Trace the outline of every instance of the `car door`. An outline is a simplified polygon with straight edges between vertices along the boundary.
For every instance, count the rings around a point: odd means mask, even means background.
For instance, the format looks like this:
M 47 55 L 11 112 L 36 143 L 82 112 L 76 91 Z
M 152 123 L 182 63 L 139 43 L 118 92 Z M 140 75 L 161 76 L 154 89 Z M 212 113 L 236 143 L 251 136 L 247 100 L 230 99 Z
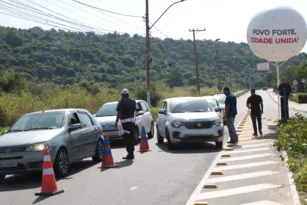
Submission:
M 141 105 L 144 112 L 144 115 L 142 119 L 144 123 L 144 127 L 145 127 L 147 133 L 150 132 L 151 126 L 151 114 L 149 108 L 145 102 L 141 102 Z
M 85 130 L 82 126 L 82 128 L 75 130 L 74 130 L 69 133 L 69 137 L 67 143 L 67 145 L 69 153 L 70 158 L 72 161 L 78 158 L 84 154 L 83 145 L 82 139 L 85 137 Z M 80 120 L 76 112 L 74 112 L 70 114 L 68 118 L 68 126 L 69 126 L 73 124 L 81 124 Z
M 163 135 L 161 136 L 165 137 L 165 127 L 166 129 L 165 125 L 167 120 L 167 116 L 163 114 L 158 113 L 158 116 L 159 122 L 158 128 L 160 135 Z M 164 101 L 161 106 L 160 109 L 163 109 L 167 111 L 167 103 L 168 102 Z
M 143 125 L 145 127 L 144 119 L 145 119 L 144 117 L 145 113 L 142 115 L 137 115 L 136 118 L 136 123 L 139 129 L 139 131 L 140 133 Z M 144 113 L 142 106 L 141 107 L 141 102 L 137 102 L 136 105 L 136 113 L 140 112 L 138 111 L 143 111 Z
M 84 127 L 85 135 L 81 137 L 81 139 L 83 144 L 84 154 L 87 155 L 93 153 L 93 152 L 95 149 L 98 136 L 98 130 L 95 125 L 93 121 L 89 115 L 85 112 L 78 112 L 78 115 L 83 126 Z

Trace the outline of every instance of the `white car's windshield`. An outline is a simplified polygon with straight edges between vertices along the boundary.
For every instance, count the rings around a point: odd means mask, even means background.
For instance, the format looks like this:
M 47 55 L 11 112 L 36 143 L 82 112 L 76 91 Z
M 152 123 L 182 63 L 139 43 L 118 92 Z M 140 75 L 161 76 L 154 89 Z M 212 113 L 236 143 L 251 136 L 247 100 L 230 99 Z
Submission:
M 117 106 L 117 103 L 113 103 L 111 104 L 107 104 L 103 105 L 101 109 L 100 109 L 96 115 L 96 117 L 114 116 L 118 115 L 117 114 L 116 110 Z
M 217 105 L 216 100 L 212 98 L 208 99 L 206 99 L 212 107 L 216 107 Z
M 204 99 L 196 99 L 198 100 L 190 99 L 189 100 L 179 101 L 172 101 L 170 105 L 170 112 L 173 113 L 177 113 L 194 112 L 210 112 L 214 111 L 214 108 Z
M 26 131 L 32 130 L 51 129 L 55 129 L 60 128 L 64 125 L 65 112 L 46 112 L 42 113 L 37 113 L 23 116 L 10 128 L 9 132 Z

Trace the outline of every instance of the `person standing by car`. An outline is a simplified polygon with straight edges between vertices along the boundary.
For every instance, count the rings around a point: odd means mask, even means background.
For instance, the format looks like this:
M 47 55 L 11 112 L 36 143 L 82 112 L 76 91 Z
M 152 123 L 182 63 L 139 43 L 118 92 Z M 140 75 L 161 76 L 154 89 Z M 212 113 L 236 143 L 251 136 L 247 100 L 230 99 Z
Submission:
M 115 123 L 115 128 L 117 128 L 118 122 L 120 119 L 124 131 L 124 135 L 123 137 L 125 142 L 126 148 L 126 149 L 128 153 L 126 157 L 123 157 L 123 159 L 134 159 L 134 148 L 135 142 L 133 133 L 134 131 L 135 123 L 135 119 L 136 101 L 133 99 L 129 97 L 129 90 L 125 88 L 121 91 L 122 98 L 118 103 L 116 111 L 117 111 L 117 115 Z
M 256 137 L 258 136 L 257 129 L 256 121 L 258 122 L 258 126 L 259 134 L 262 135 L 262 120 L 261 120 L 263 112 L 263 101 L 261 96 L 256 94 L 255 89 L 251 89 L 251 95 L 247 100 L 246 104 L 247 108 L 251 110 L 251 117 L 254 131 L 253 136 Z
M 226 95 L 225 104 L 225 116 L 224 114 L 223 120 L 225 120 L 229 131 L 230 138 L 231 140 L 227 143 L 237 143 L 238 141 L 238 137 L 236 133 L 236 129 L 234 124 L 235 118 L 237 114 L 237 100 L 235 95 L 231 93 L 229 88 L 227 87 L 226 86 L 223 90 L 225 95 Z

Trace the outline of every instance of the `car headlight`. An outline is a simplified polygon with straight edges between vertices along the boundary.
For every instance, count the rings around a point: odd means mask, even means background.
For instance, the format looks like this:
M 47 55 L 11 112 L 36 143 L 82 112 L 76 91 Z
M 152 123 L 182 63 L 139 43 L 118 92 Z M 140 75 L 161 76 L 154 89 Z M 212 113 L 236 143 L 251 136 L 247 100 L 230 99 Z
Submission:
M 219 120 L 215 120 L 214 123 L 215 125 L 220 126 L 221 124 L 221 120 L 217 119 Z
M 42 151 L 45 149 L 43 148 L 49 147 L 49 143 L 47 142 L 40 142 L 42 143 L 38 143 L 27 146 L 26 151 L 30 152 L 33 151 L 33 152 L 36 151 Z
M 175 121 L 172 123 L 175 128 L 179 128 L 182 124 L 182 122 L 176 121 Z

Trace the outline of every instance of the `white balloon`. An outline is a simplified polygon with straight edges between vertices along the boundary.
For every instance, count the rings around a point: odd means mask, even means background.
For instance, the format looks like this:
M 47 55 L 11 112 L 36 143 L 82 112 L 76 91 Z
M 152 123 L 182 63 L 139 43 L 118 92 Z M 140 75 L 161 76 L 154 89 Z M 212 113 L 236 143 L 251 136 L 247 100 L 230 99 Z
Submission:
M 304 46 L 306 42 L 307 36 L 307 29 L 306 22 L 304 18 L 300 13 L 293 9 L 288 7 L 280 7 L 264 11 L 263 11 L 255 15 L 250 22 L 247 29 L 247 40 L 251 50 L 259 57 L 272 62 L 278 62 L 285 61 L 296 55 L 300 53 Z

